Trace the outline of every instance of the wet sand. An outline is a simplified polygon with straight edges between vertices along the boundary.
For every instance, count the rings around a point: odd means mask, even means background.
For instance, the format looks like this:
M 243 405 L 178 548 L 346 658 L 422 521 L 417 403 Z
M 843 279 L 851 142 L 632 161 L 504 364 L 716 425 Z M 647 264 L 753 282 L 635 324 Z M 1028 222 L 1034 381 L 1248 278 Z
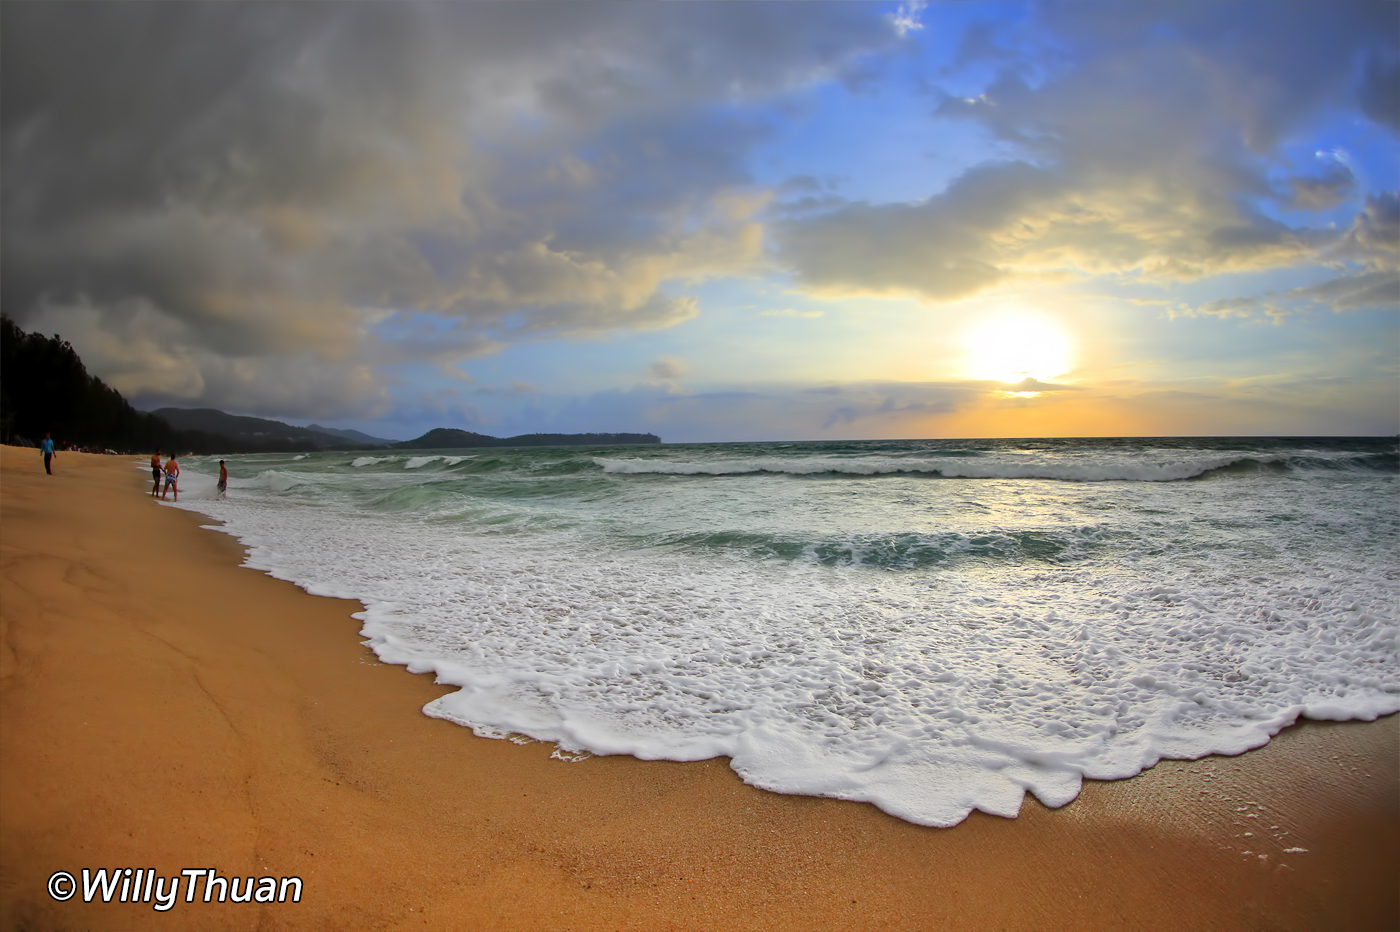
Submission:
M 723 760 L 683 764 L 598 756 L 574 763 L 551 759 L 551 746 L 479 739 L 466 729 L 421 715 L 421 706 L 447 689 L 378 660 L 358 641 L 357 603 L 318 597 L 244 567 L 237 541 L 199 526 L 210 520 L 151 502 L 148 473 L 132 458 L 60 453 L 50 478 L 35 450 L 0 448 L 0 927 L 7 929 L 419 929 L 1400 929 L 1400 715 L 1369 723 L 1304 723 L 1245 756 L 1163 763 L 1132 780 L 1088 784 L 1075 803 L 1051 811 L 1030 798 L 1014 821 L 977 813 L 955 829 L 930 829 L 902 822 L 865 804 L 772 794 L 743 785 Z M 164 913 L 145 903 L 54 901 L 45 890 L 51 874 L 103 868 L 153 868 L 165 878 L 191 868 L 216 868 L 222 877 L 301 877 L 300 903 L 212 903 L 178 901 Z

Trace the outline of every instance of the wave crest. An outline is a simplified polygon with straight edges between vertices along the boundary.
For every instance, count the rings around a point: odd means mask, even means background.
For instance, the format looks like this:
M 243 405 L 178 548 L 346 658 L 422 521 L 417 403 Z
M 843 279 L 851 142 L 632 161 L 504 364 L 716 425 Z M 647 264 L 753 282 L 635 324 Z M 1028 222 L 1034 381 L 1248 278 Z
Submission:
M 1293 472 L 1350 470 L 1360 472 L 1395 472 L 1391 458 L 1372 455 L 1335 458 L 1242 453 L 1160 459 L 1155 463 L 1140 456 L 1131 461 L 1123 459 L 1090 459 L 1049 462 L 1017 462 L 989 457 L 948 459 L 938 458 L 868 457 L 856 459 L 833 457 L 775 457 L 686 462 L 640 458 L 593 458 L 605 473 L 621 475 L 707 475 L 711 476 L 770 475 L 816 476 L 825 474 L 851 476 L 918 475 L 940 478 L 983 479 L 1038 479 L 1079 482 L 1129 481 L 1140 482 L 1166 482 L 1196 479 L 1219 473 Z

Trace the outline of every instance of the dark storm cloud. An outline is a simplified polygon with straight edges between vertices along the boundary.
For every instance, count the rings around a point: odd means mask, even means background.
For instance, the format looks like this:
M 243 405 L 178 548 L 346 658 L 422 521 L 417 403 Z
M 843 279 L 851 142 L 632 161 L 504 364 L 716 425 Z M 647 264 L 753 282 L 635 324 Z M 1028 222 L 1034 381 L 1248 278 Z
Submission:
M 976 122 L 1020 158 L 977 166 L 922 202 L 879 205 L 852 203 L 812 216 L 791 216 L 780 228 L 782 252 L 805 283 L 835 291 L 911 292 L 935 300 L 958 299 L 1018 275 L 1115 273 L 1188 280 L 1221 272 L 1277 268 L 1315 260 L 1344 236 L 1323 226 L 1293 225 L 1270 216 L 1279 208 L 1323 210 L 1356 196 L 1355 179 L 1343 165 L 1297 167 L 1281 181 L 1270 176 L 1285 160 L 1281 142 L 1329 107 L 1376 113 L 1395 84 L 1388 65 L 1400 44 L 1395 4 L 1136 3 L 1117 5 L 1070 3 L 1038 7 L 1032 29 L 1022 24 L 997 37 L 988 25 L 969 30 L 958 63 L 995 63 L 999 75 L 974 99 L 943 95 L 935 116 Z
M 1400 55 L 1374 54 L 1367 62 L 1363 74 L 1359 95 L 1362 108 L 1369 118 L 1388 127 L 1393 131 L 1400 133 Z
M 395 310 L 436 314 L 456 322 L 451 339 L 436 343 L 440 356 L 483 351 L 503 341 L 666 325 L 694 314 L 693 299 L 661 291 L 661 282 L 745 269 L 761 256 L 760 195 L 747 191 L 746 156 L 767 134 L 761 104 L 807 82 L 855 73 L 863 54 L 895 41 L 891 25 L 860 5 L 504 3 L 375 3 L 65 4 L 10 2 L 0 10 L 0 204 L 4 255 L 3 308 L 23 324 L 59 327 L 118 388 L 284 414 L 327 414 L 306 405 L 376 403 L 383 386 L 365 374 L 406 357 L 383 326 Z M 267 388 L 273 378 L 329 386 L 300 394 Z

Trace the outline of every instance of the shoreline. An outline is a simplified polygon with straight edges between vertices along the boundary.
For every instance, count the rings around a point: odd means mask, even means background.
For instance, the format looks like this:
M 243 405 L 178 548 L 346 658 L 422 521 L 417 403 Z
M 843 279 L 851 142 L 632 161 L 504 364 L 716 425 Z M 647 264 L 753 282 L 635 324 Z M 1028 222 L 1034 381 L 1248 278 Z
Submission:
M 680 763 L 597 756 L 576 764 L 551 759 L 552 746 L 479 739 L 466 728 L 422 715 L 421 706 L 453 689 L 378 661 L 358 638 L 360 603 L 317 596 L 240 565 L 244 549 L 232 536 L 203 529 L 207 516 L 152 505 L 137 459 L 61 453 L 49 478 L 33 450 L 5 447 L 0 459 L 0 926 L 7 928 L 911 929 L 966 928 L 1380 929 L 1400 927 L 1400 714 L 1369 723 L 1301 723 L 1241 757 L 1164 762 L 1128 781 L 1087 782 L 1077 801 L 1051 811 L 1029 796 L 1016 820 L 975 813 L 951 830 L 916 827 L 865 804 L 770 793 L 744 785 L 723 760 Z M 121 866 L 177 876 L 182 869 L 216 868 L 223 877 L 300 877 L 300 903 L 176 903 L 164 913 L 147 904 L 55 902 L 44 890 L 51 873 Z

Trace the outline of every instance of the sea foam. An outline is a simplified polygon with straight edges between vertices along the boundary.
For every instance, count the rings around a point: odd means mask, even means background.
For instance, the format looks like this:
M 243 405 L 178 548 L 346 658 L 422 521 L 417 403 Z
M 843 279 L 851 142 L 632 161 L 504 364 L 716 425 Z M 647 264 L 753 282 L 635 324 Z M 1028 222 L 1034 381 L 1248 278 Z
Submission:
M 1106 457 L 1048 461 L 1039 457 L 953 458 L 819 456 L 815 457 L 748 457 L 733 460 L 719 459 L 691 462 L 654 458 L 593 458 L 605 473 L 627 474 L 735 476 L 757 474 L 781 474 L 801 476 L 828 474 L 867 476 L 919 474 L 947 478 L 1010 479 L 1038 479 L 1093 482 L 1117 481 L 1168 482 L 1197 478 L 1221 470 L 1242 467 L 1266 469 L 1276 465 L 1295 469 L 1303 466 L 1296 459 L 1284 456 L 1240 453 L 1173 457 L 1168 456 L 1142 462 L 1142 458 Z
M 486 483 L 388 462 L 336 473 L 345 460 L 322 459 L 319 473 L 265 469 L 228 502 L 191 502 L 248 545 L 247 563 L 321 594 L 361 599 L 364 637 L 379 657 L 458 688 L 424 709 L 489 737 L 520 735 L 557 743 L 561 751 L 682 760 L 726 756 L 746 782 L 772 790 L 866 801 L 913 823 L 953 826 L 974 809 L 1013 817 L 1028 791 L 1050 807 L 1072 801 L 1084 780 L 1129 777 L 1161 759 L 1245 752 L 1300 717 L 1367 720 L 1399 710 L 1400 573 L 1394 560 L 1400 527 L 1390 478 L 1311 482 L 1261 473 L 1206 484 L 1132 483 L 1119 487 L 1037 479 L 927 481 L 923 478 L 799 480 L 793 472 L 735 483 L 737 461 L 721 450 L 701 459 L 600 458 L 592 475 L 560 472 L 561 454 L 493 452 L 501 465 Z M 878 468 L 910 460 L 976 468 L 979 457 L 867 457 Z M 1239 456 L 1187 452 L 1176 458 L 1194 467 Z M 913 541 L 951 559 L 907 560 Z M 907 542 L 903 555 L 879 556 L 881 539 Z M 394 500 L 373 511 L 360 485 Z M 828 559 L 845 534 L 852 560 Z M 1113 456 L 1058 464 L 1070 472 Z M 753 541 L 797 540 L 789 551 Z M 802 469 L 832 458 L 807 456 Z

